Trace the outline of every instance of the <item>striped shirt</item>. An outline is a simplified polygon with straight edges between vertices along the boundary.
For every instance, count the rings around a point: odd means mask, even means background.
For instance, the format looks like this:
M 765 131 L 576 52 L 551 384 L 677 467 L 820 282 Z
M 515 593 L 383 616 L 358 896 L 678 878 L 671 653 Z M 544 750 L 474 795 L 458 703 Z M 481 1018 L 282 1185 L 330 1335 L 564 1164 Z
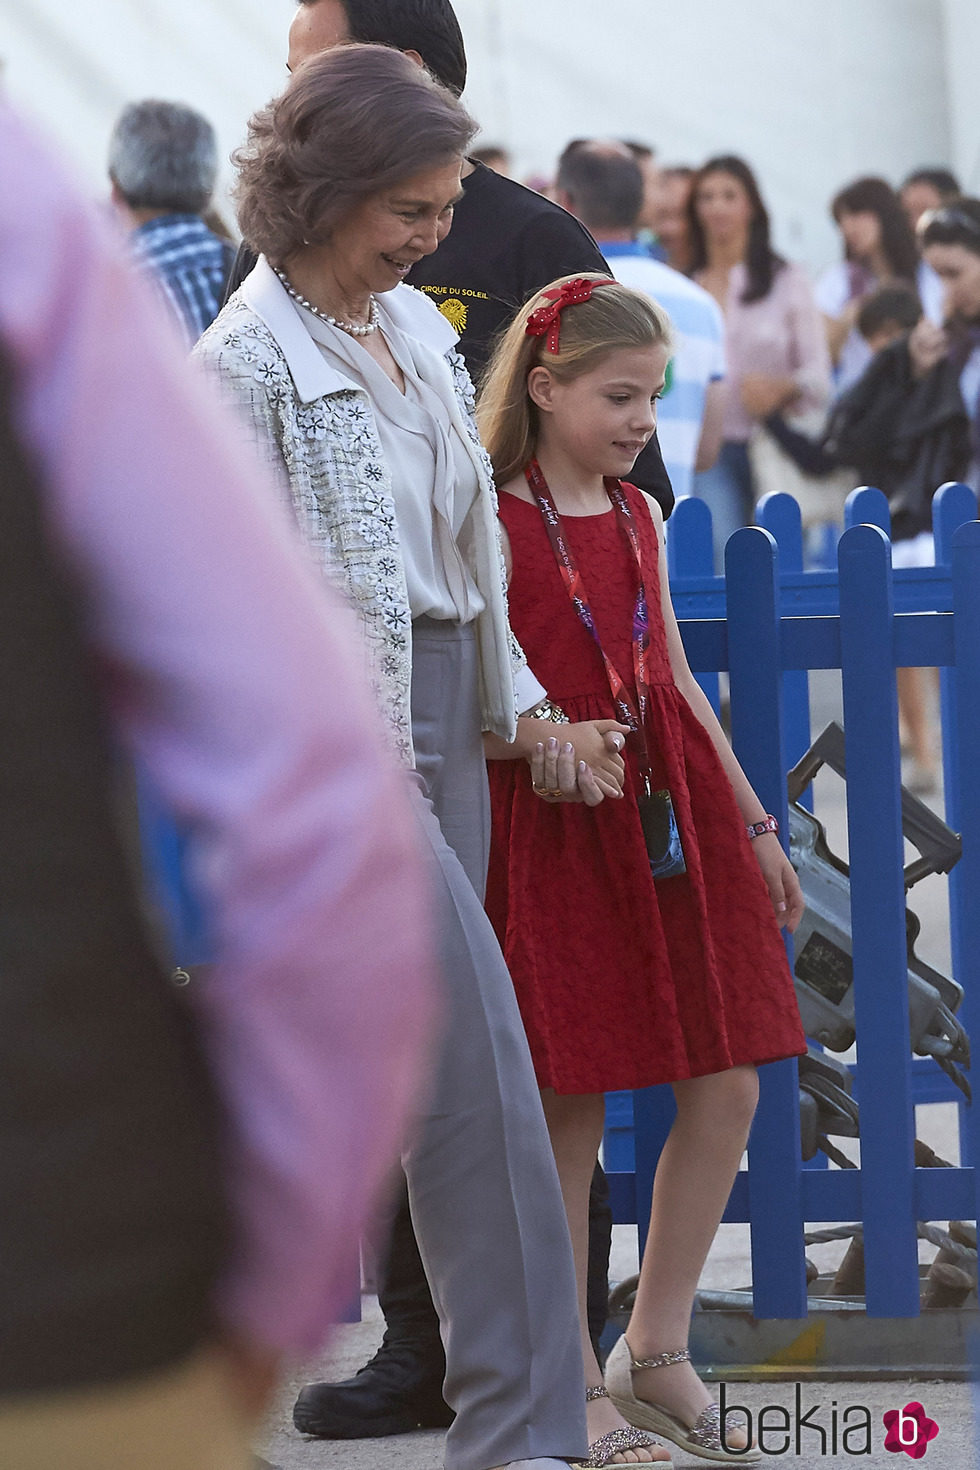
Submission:
M 658 433 L 664 460 L 676 497 L 690 494 L 705 405 L 707 386 L 725 377 L 724 325 L 720 307 L 705 290 L 663 263 L 653 259 L 640 244 L 600 241 L 600 247 L 617 280 L 652 297 L 667 313 L 676 331 L 676 347 L 664 394 L 658 406 Z
M 157 217 L 136 228 L 131 235 L 131 245 L 135 260 L 161 290 L 170 313 L 176 316 L 190 347 L 212 322 L 219 310 L 226 280 L 234 258 L 234 247 L 211 231 L 200 217 L 194 214 L 169 214 Z

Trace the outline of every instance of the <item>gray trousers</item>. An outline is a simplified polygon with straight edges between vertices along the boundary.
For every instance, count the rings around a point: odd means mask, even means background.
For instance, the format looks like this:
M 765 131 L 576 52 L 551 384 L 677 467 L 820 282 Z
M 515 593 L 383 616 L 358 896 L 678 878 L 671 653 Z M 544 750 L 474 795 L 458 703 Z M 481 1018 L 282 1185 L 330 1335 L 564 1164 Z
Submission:
M 420 618 L 414 625 L 412 707 L 416 762 L 416 805 L 440 908 L 441 957 L 446 987 L 446 1029 L 433 1091 L 416 1138 L 403 1159 L 416 1237 L 441 1327 L 447 1362 L 444 1396 L 457 1413 L 446 1444 L 446 1470 L 479 1470 L 541 1455 L 577 1460 L 587 1455 L 583 1377 L 573 1263 L 563 1204 L 533 1068 L 509 974 L 482 904 L 489 844 L 489 799 L 478 715 L 478 656 L 472 629 Z

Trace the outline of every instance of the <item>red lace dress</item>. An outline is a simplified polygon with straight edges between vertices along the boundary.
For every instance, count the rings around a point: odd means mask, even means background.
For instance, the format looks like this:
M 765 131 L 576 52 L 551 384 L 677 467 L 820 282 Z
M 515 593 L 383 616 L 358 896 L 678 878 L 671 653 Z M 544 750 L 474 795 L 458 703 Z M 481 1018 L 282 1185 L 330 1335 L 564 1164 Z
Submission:
M 628 740 L 626 798 L 592 807 L 548 804 L 533 793 L 526 761 L 489 761 L 493 824 L 487 906 L 513 978 L 540 1085 L 568 1094 L 637 1088 L 800 1054 L 805 1043 L 780 931 L 732 789 L 707 733 L 673 683 L 660 607 L 658 535 L 641 492 L 626 486 L 639 537 L 650 609 L 648 740 L 657 786 L 670 789 L 689 871 L 655 884 L 651 876 L 636 801 L 638 771 L 633 739 Z M 616 717 L 602 659 L 571 605 L 538 507 L 505 493 L 499 511 L 514 550 L 509 609 L 514 630 L 536 675 L 572 721 Z M 637 578 L 630 546 L 612 508 L 606 515 L 562 518 L 563 531 L 583 577 L 603 647 L 634 696 L 631 632 Z

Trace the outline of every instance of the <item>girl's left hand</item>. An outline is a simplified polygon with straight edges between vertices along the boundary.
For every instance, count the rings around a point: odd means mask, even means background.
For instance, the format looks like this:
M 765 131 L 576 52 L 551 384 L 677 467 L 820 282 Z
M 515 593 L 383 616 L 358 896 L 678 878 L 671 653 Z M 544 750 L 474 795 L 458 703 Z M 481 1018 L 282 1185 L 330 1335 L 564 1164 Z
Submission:
M 753 839 L 752 846 L 768 888 L 778 924 L 791 933 L 795 932 L 805 909 L 805 902 L 797 874 L 774 833 L 766 833 Z

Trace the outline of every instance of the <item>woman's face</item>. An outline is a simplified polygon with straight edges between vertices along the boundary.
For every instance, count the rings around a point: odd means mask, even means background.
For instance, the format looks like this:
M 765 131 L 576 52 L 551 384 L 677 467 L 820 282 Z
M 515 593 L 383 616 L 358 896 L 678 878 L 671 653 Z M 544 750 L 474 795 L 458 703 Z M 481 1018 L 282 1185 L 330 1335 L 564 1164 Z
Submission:
M 658 238 L 669 253 L 680 252 L 689 247 L 690 224 L 687 211 L 691 188 L 691 178 L 680 175 L 673 175 L 663 172 L 659 181 L 654 201 L 652 224 Z
M 980 320 L 980 255 L 961 244 L 934 244 L 926 246 L 923 253 L 926 260 L 943 282 L 945 293 L 945 312 L 948 317 L 956 316 L 968 321 Z
M 882 235 L 880 218 L 870 210 L 851 211 L 841 210 L 838 219 L 838 226 L 850 256 L 858 260 L 866 260 L 880 247 Z
M 328 241 L 304 247 L 296 255 L 317 255 L 349 296 L 392 291 L 419 260 L 435 251 L 450 229 L 454 206 L 462 195 L 460 176 L 462 159 L 457 158 L 417 173 L 389 189 L 364 199 L 334 228 Z
M 752 223 L 753 209 L 749 195 L 741 181 L 727 172 L 717 171 L 705 175 L 695 190 L 695 210 L 707 240 L 712 243 L 723 244 L 746 235 Z

